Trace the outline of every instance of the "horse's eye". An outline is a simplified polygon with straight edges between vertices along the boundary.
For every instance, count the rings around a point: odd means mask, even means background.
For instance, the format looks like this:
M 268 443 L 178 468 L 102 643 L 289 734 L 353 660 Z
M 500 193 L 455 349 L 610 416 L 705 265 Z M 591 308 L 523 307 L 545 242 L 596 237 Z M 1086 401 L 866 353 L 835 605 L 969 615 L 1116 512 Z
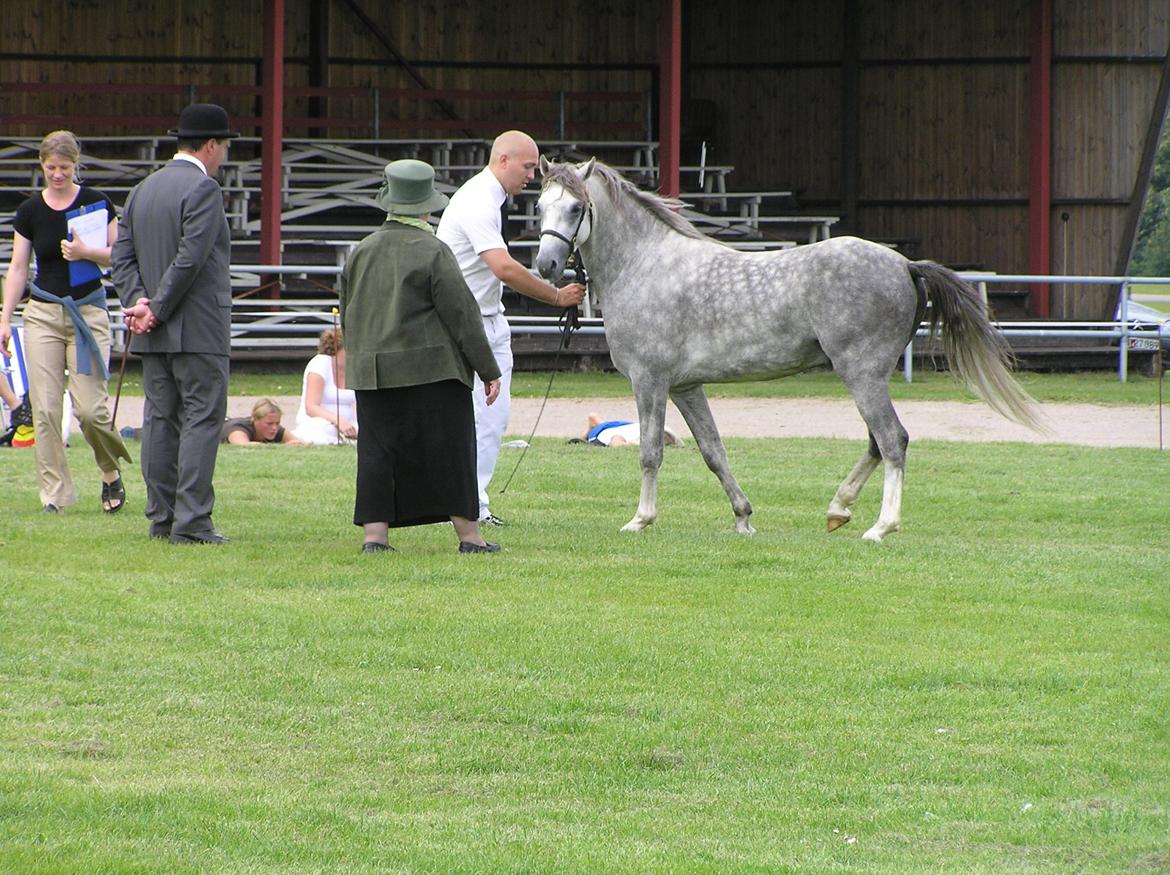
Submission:
M 581 206 L 580 202 L 574 202 L 569 209 L 570 214 L 575 216 L 581 212 Z

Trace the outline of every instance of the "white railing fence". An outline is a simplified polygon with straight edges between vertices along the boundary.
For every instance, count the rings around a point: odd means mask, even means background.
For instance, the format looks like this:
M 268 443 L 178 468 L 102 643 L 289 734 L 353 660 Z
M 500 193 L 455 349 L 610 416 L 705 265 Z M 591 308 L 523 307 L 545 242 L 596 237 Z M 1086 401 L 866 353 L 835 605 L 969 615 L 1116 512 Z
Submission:
M 1170 336 L 1170 312 L 1160 324 L 1131 314 L 1131 304 L 1134 300 L 1156 302 L 1170 301 L 1170 295 L 1134 293 L 1135 288 L 1158 286 L 1170 287 L 1170 278 L 1057 275 L 1011 275 L 961 271 L 960 276 L 977 287 L 986 302 L 988 284 L 1078 284 L 1115 285 L 1120 288 L 1119 306 L 1115 320 L 1095 321 L 996 321 L 992 323 L 1005 337 L 1082 338 L 1117 344 L 1119 382 L 1127 382 L 1130 350 L 1157 351 Z M 234 336 L 242 337 L 281 333 L 317 334 L 332 320 L 331 300 L 325 298 L 312 301 L 289 301 L 289 308 L 271 312 L 280 302 L 268 299 L 238 300 L 232 310 L 250 318 L 246 323 L 233 324 Z M 281 275 L 337 275 L 341 268 L 334 266 L 232 266 L 237 281 L 260 284 L 262 276 Z M 513 334 L 556 334 L 561 330 L 555 317 L 509 316 Z M 586 309 L 578 330 L 585 334 L 604 334 L 604 320 Z M 913 380 L 913 340 L 906 348 L 903 358 L 903 373 L 906 383 Z M 929 328 L 924 324 L 916 332 L 916 338 L 930 337 Z M 248 314 L 247 306 L 255 306 L 259 312 Z M 296 324 L 305 319 L 310 324 Z
M 1127 381 L 1130 351 L 1157 351 L 1170 344 L 1170 314 L 1152 319 L 1144 306 L 1140 317 L 1132 314 L 1133 302 L 1170 302 L 1170 294 L 1149 294 L 1134 291 L 1148 286 L 1170 287 L 1170 278 L 1054 275 L 1015 275 L 963 272 L 959 276 L 976 286 L 986 299 L 988 284 L 1080 284 L 1113 285 L 1120 287 L 1119 307 L 1115 320 L 1083 322 L 1029 320 L 992 322 L 999 332 L 1008 337 L 1063 338 L 1091 339 L 1117 345 L 1117 372 L 1119 381 Z M 283 299 L 242 296 L 233 301 L 232 335 L 234 348 L 262 349 L 266 347 L 314 346 L 318 335 L 333 324 L 336 297 L 324 289 L 320 297 Z M 234 286 L 261 286 L 267 277 L 332 277 L 340 273 L 341 267 L 334 265 L 231 265 Z M 558 334 L 561 330 L 557 317 L 513 315 L 508 317 L 513 334 Z M 581 334 L 604 334 L 604 320 L 588 309 L 578 321 Z M 116 296 L 109 299 L 117 352 L 121 353 L 121 340 L 126 330 Z M 907 383 L 913 380 L 913 340 L 903 355 L 903 377 Z M 914 335 L 925 340 L 931 335 L 925 322 Z
M 1170 286 L 1170 278 L 1063 275 L 1011 275 L 980 272 L 960 272 L 960 277 L 977 287 L 986 303 L 988 284 L 1072 284 L 1111 285 L 1120 287 L 1119 303 L 1115 319 L 1095 322 L 1053 321 L 1030 320 L 1024 321 L 996 321 L 992 323 L 1005 337 L 1066 338 L 1083 338 L 1118 343 L 1117 373 L 1120 382 L 1127 382 L 1130 350 L 1156 351 L 1162 348 L 1163 338 L 1170 340 L 1170 312 L 1160 324 L 1131 316 L 1131 303 L 1134 299 L 1134 287 L 1153 286 Z M 912 382 L 912 341 L 906 348 L 903 365 L 904 380 Z M 1152 301 L 1170 300 L 1170 296 L 1156 295 L 1140 295 L 1142 299 Z M 927 338 L 929 331 L 921 326 L 914 336 Z

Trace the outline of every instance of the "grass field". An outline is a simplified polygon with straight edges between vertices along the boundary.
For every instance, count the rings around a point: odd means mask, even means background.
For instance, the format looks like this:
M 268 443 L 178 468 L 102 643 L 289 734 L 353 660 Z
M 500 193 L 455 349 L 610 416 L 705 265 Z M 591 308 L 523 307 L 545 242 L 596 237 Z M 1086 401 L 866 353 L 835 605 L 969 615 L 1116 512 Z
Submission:
M 1133 286 L 1132 291 L 1136 299 L 1145 305 L 1166 313 L 1170 313 L 1170 284 L 1149 284 Z
M 1170 870 L 1170 655 L 1167 457 L 1159 451 L 915 442 L 908 467 L 903 531 L 874 546 L 859 539 L 878 511 L 880 479 L 869 485 L 853 526 L 825 535 L 822 512 L 861 446 L 830 440 L 728 440 L 733 466 L 756 508 L 757 537 L 736 537 L 727 503 L 693 447 L 667 452 L 656 527 L 636 535 L 618 533 L 636 504 L 637 452 L 536 441 L 509 491 L 492 506 L 515 524 L 501 531 L 502 555 L 459 557 L 445 525 L 391 532 L 398 554 L 362 557 L 350 518 L 355 458 L 349 448 L 239 448 L 220 454 L 216 523 L 236 540 L 226 548 L 175 547 L 146 539 L 140 478 L 129 472 L 130 508 L 116 518 L 100 514 L 93 464 L 79 447 L 69 449 L 83 503 L 58 518 L 39 514 L 29 451 L 0 451 L 6 506 L 0 568 L 0 872 L 964 872 L 1160 872 Z
M 1159 379 L 1130 373 L 1128 382 L 1120 384 L 1114 372 L 1097 371 L 1059 374 L 1020 372 L 1015 376 L 1039 402 L 1084 402 L 1106 404 L 1154 404 L 1158 403 Z M 709 385 L 707 391 L 710 397 L 794 398 L 813 397 L 848 397 L 847 390 L 835 374 L 824 370 L 768 382 Z M 258 371 L 240 367 L 232 372 L 230 390 L 233 395 L 257 397 L 301 394 L 301 366 L 288 365 L 287 369 Z M 911 384 L 904 383 L 899 372 L 891 381 L 891 394 L 895 400 L 976 400 L 965 387 L 947 373 L 918 369 Z M 553 397 L 631 397 L 629 380 L 615 372 L 559 372 L 553 380 Z M 513 393 L 516 397 L 543 397 L 549 385 L 549 372 L 518 372 L 514 374 Z M 132 371 L 126 378 L 124 392 L 131 395 L 142 395 L 141 377 Z

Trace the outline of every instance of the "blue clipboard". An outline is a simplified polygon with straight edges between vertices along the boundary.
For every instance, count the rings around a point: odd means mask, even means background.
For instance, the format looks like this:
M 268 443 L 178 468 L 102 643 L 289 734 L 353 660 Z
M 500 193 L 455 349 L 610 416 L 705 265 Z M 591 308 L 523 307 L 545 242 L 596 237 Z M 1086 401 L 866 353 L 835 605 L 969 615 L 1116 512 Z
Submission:
M 103 270 L 95 263 L 88 260 L 68 261 L 70 285 L 74 287 L 84 285 L 101 278 Z M 66 221 L 69 228 L 69 239 L 73 239 L 73 231 L 71 221 L 92 214 L 101 213 L 105 220 L 101 223 L 102 233 L 100 241 L 92 239 L 86 240 L 92 245 L 105 245 L 107 238 L 106 226 L 109 220 L 105 202 L 90 204 L 66 213 Z

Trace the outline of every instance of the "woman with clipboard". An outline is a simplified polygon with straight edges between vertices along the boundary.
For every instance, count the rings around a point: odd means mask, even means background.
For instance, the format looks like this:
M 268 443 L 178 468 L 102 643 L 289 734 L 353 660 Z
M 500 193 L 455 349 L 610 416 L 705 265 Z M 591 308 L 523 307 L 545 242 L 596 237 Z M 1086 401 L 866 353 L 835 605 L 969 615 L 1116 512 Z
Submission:
M 6 358 L 10 355 L 11 318 L 26 289 L 31 257 L 35 252 L 37 267 L 30 298 L 23 311 L 25 354 L 35 436 L 35 451 L 41 504 L 45 512 L 56 513 L 77 501 L 64 451 L 63 399 L 67 378 L 74 411 L 102 475 L 102 511 L 114 514 L 125 505 L 125 490 L 120 474 L 119 459 L 132 460 L 113 425 L 108 394 L 108 368 L 111 334 L 100 267 L 108 267 L 117 227 L 113 203 L 104 194 L 79 184 L 76 177 L 81 154 L 80 141 L 69 131 L 55 131 L 44 138 L 38 151 L 46 188 L 23 202 L 15 213 L 12 257 L 5 282 L 0 320 L 0 348 Z

